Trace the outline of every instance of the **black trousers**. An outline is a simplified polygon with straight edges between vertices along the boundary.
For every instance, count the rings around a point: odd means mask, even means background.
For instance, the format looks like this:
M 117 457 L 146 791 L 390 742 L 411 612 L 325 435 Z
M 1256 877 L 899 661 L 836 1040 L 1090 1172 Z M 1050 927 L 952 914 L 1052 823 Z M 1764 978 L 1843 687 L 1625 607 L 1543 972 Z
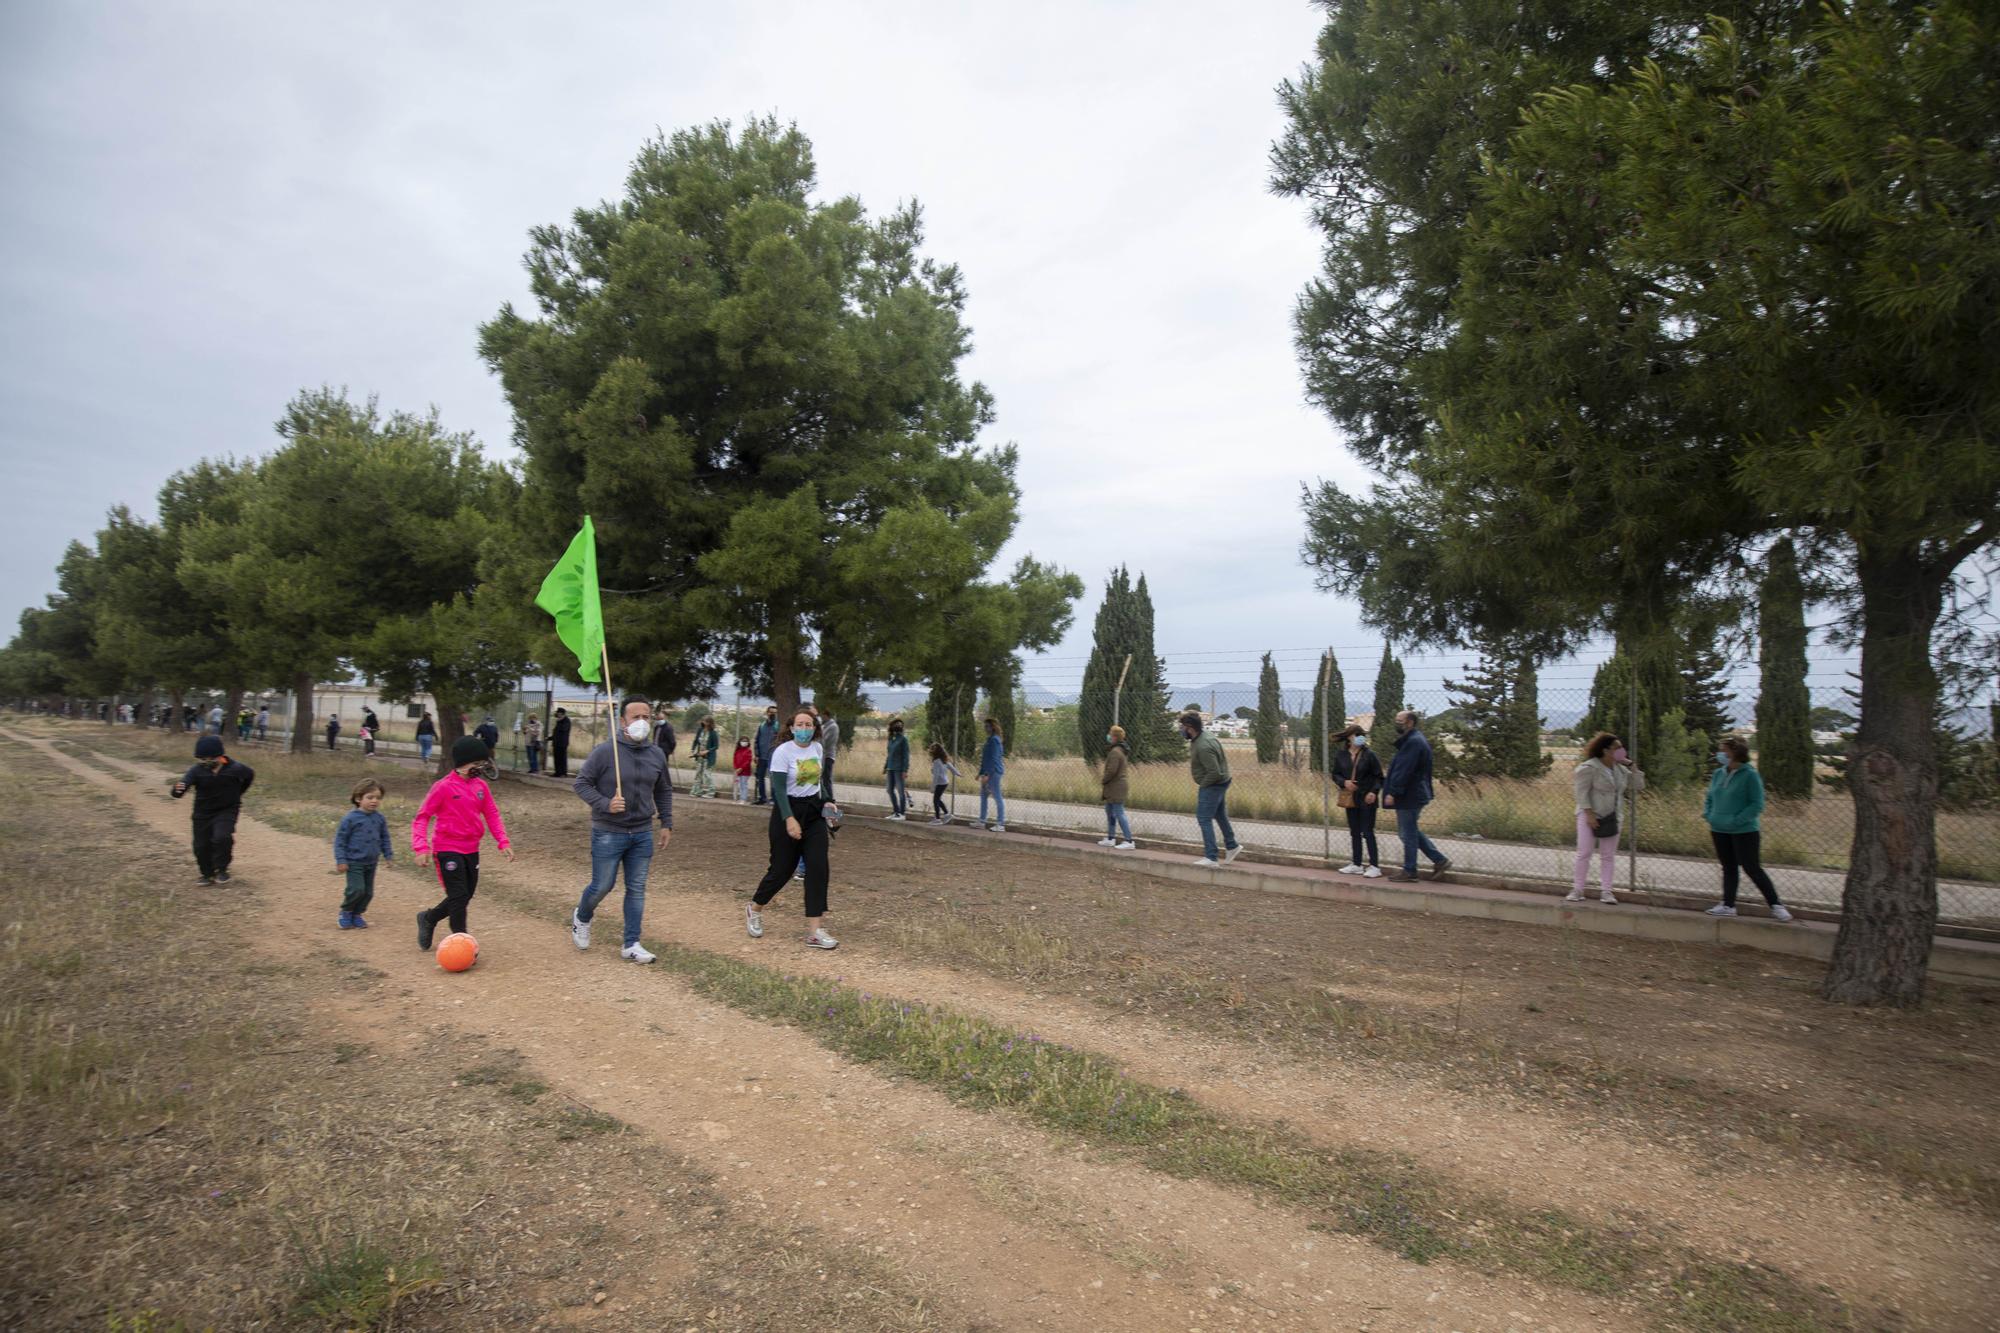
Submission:
M 947 815 L 947 805 L 945 799 L 948 784 L 934 784 L 933 789 L 933 796 L 934 816 L 941 819 Z
M 1351 864 L 1379 866 L 1377 843 L 1375 829 L 1378 806 L 1362 804 L 1344 811 L 1351 844 Z M 1365 800 L 1364 795 L 1356 798 Z
M 568 758 L 568 748 L 566 743 L 560 743 L 551 745 L 552 765 L 552 776 L 559 778 L 568 776 L 567 762 Z
M 192 846 L 201 875 L 210 878 L 228 871 L 232 860 L 234 835 L 240 809 L 233 807 L 224 810 L 209 812 L 196 812 L 192 819 Z
M 341 908 L 342 912 L 358 915 L 366 911 L 372 902 L 377 867 L 377 863 L 350 863 L 346 875 L 346 885 Z
M 467 928 L 469 904 L 476 891 L 479 871 L 479 852 L 433 851 L 439 880 L 446 897 L 426 914 L 434 923 L 448 918 L 452 933 L 464 932 Z
M 1780 900 L 1771 878 L 1760 864 L 1761 832 L 1725 833 L 1711 831 L 1712 841 L 1723 870 L 1723 904 L 1733 906 L 1737 899 L 1739 884 L 1739 870 L 1748 876 L 1760 891 L 1768 904 L 1777 905 Z
M 828 902 L 830 831 L 823 817 L 822 798 L 793 796 L 789 798 L 793 814 L 801 825 L 802 841 L 791 839 L 782 812 L 774 805 L 770 822 L 770 864 L 754 895 L 754 903 L 761 908 L 770 902 L 791 880 L 802 856 L 805 864 L 805 915 L 810 921 L 826 913 Z

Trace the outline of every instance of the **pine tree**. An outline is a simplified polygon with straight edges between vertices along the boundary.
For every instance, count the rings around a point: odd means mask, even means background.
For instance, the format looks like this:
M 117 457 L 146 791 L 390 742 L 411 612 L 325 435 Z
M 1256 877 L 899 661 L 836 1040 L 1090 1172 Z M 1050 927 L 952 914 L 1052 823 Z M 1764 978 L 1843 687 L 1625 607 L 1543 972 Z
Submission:
M 1728 688 L 1729 658 L 1715 646 L 1720 636 L 1720 626 L 1715 615 L 1691 614 L 1685 624 L 1680 674 L 1683 687 L 1682 706 L 1689 730 L 1703 738 L 1706 745 L 1705 753 L 1712 753 L 1719 739 L 1733 729 L 1731 704 L 1734 700 Z
M 1815 755 L 1810 722 L 1811 705 L 1807 681 L 1807 635 L 1803 590 L 1794 545 L 1788 536 L 1780 540 L 1768 554 L 1759 600 L 1760 678 L 1756 715 L 1757 765 L 1768 792 L 1776 797 L 1805 798 L 1812 794 Z
M 1329 650 L 1322 655 L 1315 681 L 1311 715 L 1309 764 L 1313 772 L 1324 771 L 1327 758 L 1334 752 L 1332 733 L 1342 730 L 1346 724 L 1344 681 L 1334 654 Z
M 1403 666 L 1393 655 L 1389 644 L 1385 642 L 1382 659 L 1375 684 L 1373 700 L 1374 716 L 1373 726 L 1386 735 L 1393 731 L 1395 714 L 1408 706 L 1405 699 L 1405 675 Z
M 1153 612 L 1143 573 L 1135 583 L 1122 566 L 1111 573 L 1093 628 L 1093 651 L 1085 671 L 1078 715 L 1078 732 L 1082 753 L 1088 762 L 1100 761 L 1106 748 L 1104 737 L 1114 718 L 1112 695 L 1129 653 L 1132 662 L 1115 710 L 1118 723 L 1126 729 L 1128 747 L 1134 763 L 1171 756 L 1174 738 L 1168 716 L 1163 664 L 1156 657 L 1153 642 Z
M 1257 715 L 1251 727 L 1259 763 L 1273 763 L 1279 761 L 1281 745 L 1281 730 L 1284 718 L 1282 706 L 1279 677 L 1270 652 L 1263 654 L 1259 682 Z
M 1505 774 L 1507 749 L 1506 734 L 1511 720 L 1509 695 L 1512 682 L 1509 661 L 1500 645 L 1490 640 L 1480 640 L 1478 662 L 1465 682 L 1447 680 L 1443 683 L 1452 707 L 1458 712 L 1462 741 L 1458 747 L 1458 770 L 1468 777 L 1497 777 Z

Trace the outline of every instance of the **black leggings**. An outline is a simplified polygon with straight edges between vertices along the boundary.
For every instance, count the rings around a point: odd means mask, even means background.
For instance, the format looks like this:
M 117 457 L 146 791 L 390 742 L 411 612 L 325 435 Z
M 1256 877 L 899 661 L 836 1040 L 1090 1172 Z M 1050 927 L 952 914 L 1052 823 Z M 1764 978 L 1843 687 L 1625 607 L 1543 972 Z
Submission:
M 479 871 L 479 852 L 434 851 L 437 874 L 445 895 L 444 899 L 425 914 L 434 922 L 448 918 L 452 933 L 466 932 L 469 904 L 476 891 Z
M 810 921 L 826 913 L 828 902 L 830 831 L 823 817 L 823 802 L 820 797 L 790 796 L 790 806 L 801 827 L 802 839 L 795 842 L 790 836 L 781 810 L 774 805 L 770 822 L 770 864 L 752 899 L 759 909 L 768 904 L 792 878 L 803 855 L 805 870 L 805 915 Z M 785 774 L 775 775 L 778 781 L 788 780 Z
M 942 819 L 947 815 L 947 805 L 945 799 L 948 784 L 934 784 L 933 789 L 933 795 L 934 817 Z
M 1712 841 L 1723 869 L 1723 904 L 1732 906 L 1736 903 L 1739 884 L 1739 867 L 1759 889 L 1768 904 L 1776 906 L 1780 901 L 1773 882 L 1760 863 L 1761 834 L 1757 831 L 1740 833 L 1711 832 Z
M 1378 806 L 1363 804 L 1345 810 L 1351 845 L 1351 864 L 1380 867 L 1375 829 Z M 1356 800 L 1365 800 L 1365 796 L 1357 793 Z
M 192 822 L 192 846 L 201 876 L 210 878 L 228 871 L 232 861 L 234 835 L 239 813 L 238 807 L 225 810 L 194 814 Z

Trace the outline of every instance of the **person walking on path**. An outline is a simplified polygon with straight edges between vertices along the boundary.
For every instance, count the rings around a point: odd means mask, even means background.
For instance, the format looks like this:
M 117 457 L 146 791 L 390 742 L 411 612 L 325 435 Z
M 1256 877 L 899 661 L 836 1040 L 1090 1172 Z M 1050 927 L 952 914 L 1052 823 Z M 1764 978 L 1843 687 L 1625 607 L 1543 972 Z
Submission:
M 256 739 L 263 742 L 267 737 L 270 715 L 269 705 L 260 705 L 256 715 L 255 724 Z
M 828 800 L 837 801 L 834 773 L 838 760 L 838 749 L 842 730 L 830 709 L 819 715 L 821 719 L 820 742 L 825 752 L 825 763 L 822 786 Z
M 673 795 L 665 752 L 651 739 L 654 726 L 649 702 L 628 697 L 621 712 L 621 731 L 592 750 L 579 770 L 572 788 L 591 808 L 591 876 L 571 917 L 572 940 L 578 950 L 588 949 L 595 910 L 612 889 L 622 865 L 624 877 L 622 959 L 642 964 L 655 962 L 655 956 L 641 945 L 646 890 L 652 859 L 671 840 Z M 617 794 L 621 780 L 625 796 Z
M 1600 902 L 1613 905 L 1617 902 L 1613 887 L 1620 832 L 1619 818 L 1621 804 L 1628 792 L 1634 794 L 1644 789 L 1644 774 L 1636 768 L 1622 742 L 1609 732 L 1600 732 L 1587 743 L 1583 760 L 1576 768 L 1573 784 L 1577 815 L 1577 842 L 1572 890 L 1565 901 L 1585 901 L 1592 850 L 1596 851 L 1600 860 L 1599 874 Z
M 420 948 L 429 952 L 437 923 L 448 920 L 452 934 L 467 931 L 470 901 L 476 892 L 479 874 L 479 847 L 489 831 L 501 853 L 511 862 L 515 855 L 489 786 L 476 772 L 491 759 L 485 741 L 469 734 L 454 741 L 451 752 L 453 770 L 433 784 L 411 823 L 411 848 L 418 867 L 428 867 L 435 855 L 438 878 L 444 897 L 435 907 L 417 912 L 417 937 Z
M 1709 916 L 1735 917 L 1740 872 L 1748 876 L 1763 895 L 1773 919 L 1784 923 L 1794 920 L 1791 913 L 1781 901 L 1772 879 L 1761 865 L 1761 815 L 1767 798 L 1761 777 L 1751 765 L 1748 744 L 1740 737 L 1725 737 L 1713 757 L 1718 766 L 1712 777 L 1704 802 L 1703 815 L 1711 830 L 1711 838 L 1723 871 L 1722 902 L 1708 910 Z
M 1396 713 L 1397 742 L 1382 787 L 1382 804 L 1396 811 L 1403 863 L 1401 873 L 1389 877 L 1396 882 L 1417 881 L 1417 858 L 1420 850 L 1433 864 L 1433 878 L 1441 878 L 1450 868 L 1451 860 L 1420 831 L 1421 810 L 1434 798 L 1432 748 L 1420 728 L 1420 718 L 1412 709 Z
M 1112 725 L 1106 733 L 1107 748 L 1101 769 L 1101 795 L 1105 808 L 1108 835 L 1099 841 L 1099 845 L 1120 850 L 1134 850 L 1136 846 L 1125 810 L 1125 804 L 1129 796 L 1130 757 L 1123 726 Z
M 364 706 L 362 725 L 374 736 L 379 736 L 381 728 L 379 720 L 372 707 Z
M 234 835 L 243 797 L 256 779 L 253 769 L 226 756 L 221 736 L 203 736 L 197 740 L 194 751 L 195 762 L 174 785 L 171 795 L 177 800 L 191 790 L 196 794 L 192 812 L 192 845 L 202 884 L 230 883 Z
M 710 775 L 718 754 L 719 738 L 712 716 L 704 716 L 699 722 L 691 742 L 691 753 L 694 763 L 694 775 L 690 790 L 691 798 L 714 798 L 718 793 Z
M 907 776 L 910 763 L 910 748 L 902 718 L 892 718 L 888 725 L 887 748 L 883 771 L 886 779 L 886 788 L 891 806 L 890 820 L 902 822 L 906 819 L 908 803 Z
M 811 712 L 801 709 L 793 716 L 790 737 L 773 751 L 769 769 L 773 807 L 769 829 L 770 859 L 768 868 L 746 910 L 746 931 L 751 938 L 761 938 L 764 932 L 761 911 L 789 881 L 803 854 L 805 913 L 809 929 L 804 942 L 810 947 L 831 950 L 839 943 L 825 930 L 822 922 L 828 906 L 830 818 L 837 818 L 838 806 L 828 800 L 821 782 L 825 753 L 818 739 L 819 723 Z
M 435 721 L 429 711 L 424 711 L 419 719 L 415 732 L 420 752 L 420 759 L 428 763 L 436 740 L 437 733 Z
M 538 774 L 541 770 L 542 740 L 542 725 L 539 717 L 530 713 L 525 721 L 523 730 L 525 751 L 527 756 L 529 775 Z
M 1004 739 L 997 719 L 989 716 L 983 721 L 987 734 L 982 749 L 979 767 L 977 771 L 980 790 L 978 826 L 988 827 L 995 832 L 1004 833 L 1006 816 L 1003 789 L 1005 769 L 1004 750 Z M 989 794 L 994 805 L 994 822 L 989 825 L 985 822 Z
M 213 705 L 209 712 L 207 720 L 209 730 L 216 736 L 221 737 L 224 718 L 224 714 L 221 704 Z
M 732 757 L 732 768 L 734 776 L 734 798 L 736 803 L 749 803 L 751 790 L 751 777 L 755 762 L 750 740 L 738 737 Z
M 557 708 L 555 712 L 550 741 L 553 777 L 560 779 L 568 776 L 568 753 L 571 731 L 571 721 L 564 708 Z
M 767 781 L 772 755 L 779 743 L 776 705 L 771 705 L 765 711 L 764 720 L 757 730 L 753 744 L 755 763 L 755 798 L 752 804 L 763 805 L 768 803 Z
M 329 751 L 337 749 L 337 740 L 341 727 L 340 717 L 336 714 L 329 717 L 326 724 L 326 737 Z
M 378 863 L 393 860 L 393 849 L 388 824 L 379 811 L 386 789 L 375 779 L 364 779 L 353 788 L 349 797 L 353 808 L 341 821 L 334 836 L 333 851 L 337 872 L 346 876 L 345 889 L 338 920 L 339 929 L 368 929 L 363 914 L 372 902 Z
M 491 759 L 497 752 L 500 733 L 492 716 L 488 714 L 473 733 L 485 743 L 488 749 L 488 758 Z
M 945 794 L 951 780 L 961 775 L 941 743 L 932 743 L 927 752 L 931 760 L 931 774 L 934 814 L 930 821 L 931 825 L 948 825 L 952 819 L 946 801 Z
M 1350 837 L 1351 860 L 1338 873 L 1374 878 L 1381 877 L 1376 830 L 1376 823 L 1384 772 L 1380 760 L 1368 746 L 1364 728 L 1351 724 L 1336 738 L 1339 747 L 1333 757 L 1331 772 Z
M 1236 839 L 1226 809 L 1227 792 L 1232 780 L 1225 751 L 1217 738 L 1205 732 L 1201 714 L 1191 711 L 1180 716 L 1177 724 L 1181 734 L 1190 744 L 1190 767 L 1197 789 L 1196 817 L 1202 836 L 1204 853 L 1197 863 L 1211 868 L 1234 861 L 1243 849 Z M 1219 860 L 1216 834 L 1218 824 L 1222 835 L 1222 847 Z

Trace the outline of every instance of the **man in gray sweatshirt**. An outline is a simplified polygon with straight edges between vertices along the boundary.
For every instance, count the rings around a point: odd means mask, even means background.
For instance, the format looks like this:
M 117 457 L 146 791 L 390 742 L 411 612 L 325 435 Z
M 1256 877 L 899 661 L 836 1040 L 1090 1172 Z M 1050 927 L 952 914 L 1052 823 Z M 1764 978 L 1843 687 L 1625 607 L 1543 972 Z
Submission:
M 656 957 L 640 945 L 646 887 L 652 856 L 670 842 L 672 823 L 672 791 L 665 753 L 652 741 L 652 711 L 647 701 L 628 697 L 621 712 L 620 729 L 612 739 L 595 746 L 579 770 L 572 789 L 591 807 L 592 876 L 572 916 L 572 939 L 578 949 L 588 949 L 593 912 L 613 887 L 621 863 L 624 869 L 624 928 L 622 958 L 648 964 Z M 656 834 L 651 825 L 656 816 L 659 824 Z

